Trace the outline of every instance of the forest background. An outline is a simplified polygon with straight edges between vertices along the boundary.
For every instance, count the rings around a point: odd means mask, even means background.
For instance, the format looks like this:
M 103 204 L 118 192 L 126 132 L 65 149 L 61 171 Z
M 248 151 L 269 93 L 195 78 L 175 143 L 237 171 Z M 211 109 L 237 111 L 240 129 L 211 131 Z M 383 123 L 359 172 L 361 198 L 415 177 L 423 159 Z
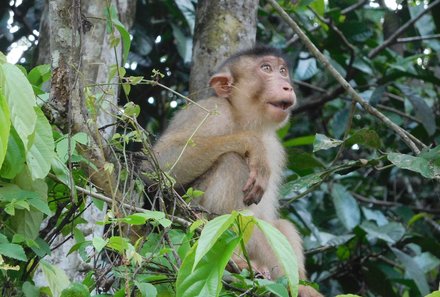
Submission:
M 135 166 L 150 152 L 151 144 L 164 129 L 173 113 L 189 101 L 206 97 L 209 72 L 231 53 L 256 43 L 267 44 L 282 49 L 289 61 L 298 102 L 288 125 L 277 132 L 288 154 L 288 166 L 280 195 L 282 216 L 295 224 L 303 236 L 311 285 L 317 284 L 326 296 L 350 293 L 365 296 L 425 296 L 440 288 L 440 263 L 440 128 L 440 0 L 343 0 L 261 1 L 121 0 L 115 1 L 12 0 L 0 2 L 0 112 L 0 288 L 2 296 L 261 296 L 269 294 L 284 296 L 297 290 L 297 280 L 291 278 L 274 281 L 257 278 L 250 272 L 223 272 L 233 248 L 244 236 L 227 229 L 249 217 L 237 213 L 205 223 L 187 203 L 201 194 L 197 189 L 187 189 L 182 193 L 172 189 L 172 180 L 153 163 L 155 184 L 145 187 Z

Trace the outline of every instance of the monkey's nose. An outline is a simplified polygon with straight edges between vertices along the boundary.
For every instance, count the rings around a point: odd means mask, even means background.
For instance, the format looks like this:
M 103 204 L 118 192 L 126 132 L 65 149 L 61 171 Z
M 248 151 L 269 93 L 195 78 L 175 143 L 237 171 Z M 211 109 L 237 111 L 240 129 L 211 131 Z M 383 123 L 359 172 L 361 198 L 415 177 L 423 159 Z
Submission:
M 293 92 L 293 90 L 292 86 L 288 85 L 284 85 L 286 86 L 283 86 L 283 90 L 287 92 Z

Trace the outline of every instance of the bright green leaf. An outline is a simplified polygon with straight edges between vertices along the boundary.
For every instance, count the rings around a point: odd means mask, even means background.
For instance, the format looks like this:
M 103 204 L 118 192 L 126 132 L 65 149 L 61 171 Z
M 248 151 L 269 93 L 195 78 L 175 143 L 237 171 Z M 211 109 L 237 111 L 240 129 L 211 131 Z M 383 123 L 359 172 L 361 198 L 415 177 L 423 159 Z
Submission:
M 208 222 L 203 229 L 199 239 L 197 249 L 195 255 L 193 268 L 195 268 L 204 255 L 211 249 L 220 237 L 225 231 L 231 227 L 237 217 L 239 213 L 234 211 L 232 214 L 228 214 L 216 217 L 216 218 Z
M 54 153 L 54 142 L 52 134 L 52 130 L 51 126 L 41 110 L 38 107 L 36 110 L 37 117 L 37 121 L 35 129 L 35 135 L 34 142 L 30 148 L 27 155 L 26 159 L 33 178 L 34 179 L 42 178 L 46 177 L 50 170 L 52 161 L 55 156 Z
M 11 127 L 9 137 L 8 146 L 3 164 L 0 171 L 0 176 L 5 178 L 10 179 L 14 178 L 18 173 L 22 171 L 25 164 L 25 149 L 23 144 L 19 136 L 13 127 Z
M 27 261 L 27 258 L 25 253 L 24 250 L 21 245 L 10 243 L 0 243 L 0 255 L 15 259 L 22 261 Z
M 143 283 L 136 281 L 134 283 L 140 292 L 142 296 L 143 297 L 156 297 L 157 295 L 157 290 L 154 285 L 153 285 L 149 283 Z
M 6 152 L 8 147 L 8 143 L 10 131 L 10 123 L 11 125 L 9 110 L 5 96 L 4 96 L 1 87 L 0 89 L 0 168 L 1 168 L 6 155 Z
M 32 88 L 24 74 L 14 65 L 6 63 L 0 66 L 2 71 L 3 71 L 4 81 L 3 89 L 9 108 L 12 125 L 14 127 L 23 143 L 25 148 L 27 148 L 29 144 L 29 138 L 34 132 L 37 120 L 37 116 L 34 110 L 36 103 L 34 93 Z
M 277 258 L 283 269 L 285 273 L 289 283 L 289 290 L 292 296 L 297 296 L 298 292 L 298 283 L 299 281 L 297 259 L 291 245 L 285 236 L 275 227 L 269 223 L 265 221 L 259 219 L 255 219 L 256 224 L 265 236 Z
M 65 272 L 61 269 L 54 265 L 52 265 L 48 262 L 42 259 L 41 258 L 39 266 L 42 270 L 50 289 L 53 296 L 60 296 L 62 291 L 70 286 L 70 282 Z
M 98 254 L 106 245 L 107 243 L 107 240 L 106 240 L 101 237 L 93 237 L 92 242 L 92 244 Z
M 221 281 L 226 265 L 231 257 L 240 240 L 241 239 L 231 232 L 224 232 L 215 242 L 199 262 L 194 266 L 197 246 L 195 244 L 183 261 L 178 273 L 176 284 L 176 297 L 195 297 L 218 296 L 222 287 L 222 283 Z

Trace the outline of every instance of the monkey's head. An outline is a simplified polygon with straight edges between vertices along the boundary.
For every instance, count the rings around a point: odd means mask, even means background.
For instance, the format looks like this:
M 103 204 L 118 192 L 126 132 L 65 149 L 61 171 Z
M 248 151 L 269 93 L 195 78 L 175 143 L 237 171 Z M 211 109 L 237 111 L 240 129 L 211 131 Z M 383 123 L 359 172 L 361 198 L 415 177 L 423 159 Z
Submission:
M 268 47 L 257 47 L 240 52 L 232 56 L 224 62 L 210 79 L 210 85 L 214 90 L 217 96 L 228 100 L 239 115 L 248 115 L 248 119 L 254 122 L 258 118 L 258 124 L 266 125 L 271 124 L 279 125 L 284 123 L 288 118 L 291 109 L 296 101 L 296 96 L 292 87 L 287 64 L 280 51 L 274 48 Z

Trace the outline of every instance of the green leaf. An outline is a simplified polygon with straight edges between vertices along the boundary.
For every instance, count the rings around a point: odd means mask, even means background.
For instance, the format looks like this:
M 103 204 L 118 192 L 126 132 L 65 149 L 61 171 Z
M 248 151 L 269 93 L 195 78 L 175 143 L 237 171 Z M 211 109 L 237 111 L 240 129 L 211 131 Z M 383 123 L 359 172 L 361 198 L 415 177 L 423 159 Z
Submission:
M 255 222 L 256 224 L 265 236 L 272 249 L 283 269 L 286 274 L 289 284 L 289 290 L 292 296 L 297 296 L 298 292 L 298 283 L 299 281 L 297 259 L 291 245 L 285 236 L 275 227 L 269 223 L 259 219 L 255 218 Z
M 185 64 L 191 62 L 192 52 L 192 37 L 190 36 L 186 36 L 181 29 L 177 26 L 173 24 L 171 24 L 173 32 L 173 35 L 176 41 L 177 45 L 177 49 L 179 54 L 182 58 Z
M 20 245 L 11 243 L 0 243 L 0 255 L 15 259 L 22 261 L 27 261 L 27 258 L 23 248 Z
M 112 5 L 110 9 L 110 19 L 112 23 L 118 31 L 119 32 L 122 39 L 123 52 L 123 56 L 122 63 L 125 63 L 127 60 L 131 44 L 130 34 L 129 33 L 123 24 L 119 21 L 118 16 L 118 14 L 116 8 Z M 108 18 L 108 11 L 106 11 L 107 16 Z
M 423 296 L 429 294 L 429 286 L 426 279 L 425 275 L 421 269 L 412 257 L 406 254 L 395 248 L 390 248 L 402 264 L 404 265 L 405 269 L 406 275 L 416 283 L 418 289 Z
M 10 124 L 11 126 L 9 110 L 6 100 L 5 95 L 4 97 L 1 87 L 0 89 L 0 168 L 1 168 L 6 155 L 7 150 L 10 131 Z
M 282 186 L 280 190 L 280 194 L 284 199 L 288 199 L 292 198 L 297 195 L 322 181 L 322 173 L 315 173 L 313 174 L 307 175 L 299 178 L 293 181 L 291 181 L 283 185 Z
M 213 246 L 206 253 L 196 266 L 194 265 L 196 253 L 197 244 L 195 244 L 184 259 L 178 273 L 176 284 L 176 297 L 194 297 L 219 296 L 222 286 L 221 280 L 226 266 L 240 240 L 233 232 L 224 232 L 215 242 Z
M 440 297 L 440 291 L 435 291 L 425 296 L 426 297 Z
M 54 151 L 54 142 L 52 134 L 52 129 L 48 121 L 41 110 L 38 107 L 36 110 L 37 117 L 37 121 L 35 129 L 35 135 L 34 142 L 30 148 L 26 157 L 27 163 L 32 175 L 32 179 L 45 178 L 50 170 L 52 161 L 55 156 Z
M 44 94 L 45 92 L 41 89 L 43 85 L 43 83 L 49 80 L 51 76 L 51 68 L 49 64 L 42 64 L 44 65 L 39 65 L 35 67 L 31 70 L 27 76 L 28 79 L 34 90 L 35 94 L 40 95 Z
M 191 0 L 176 0 L 175 2 L 179 9 L 182 13 L 185 19 L 186 20 L 191 31 L 192 32 L 194 31 L 195 21 L 195 9 L 194 5 Z
M 36 103 L 34 93 L 31 86 L 23 73 L 16 66 L 6 63 L 0 66 L 3 72 L 4 82 L 2 86 L 9 108 L 12 125 L 14 127 L 23 143 L 25 148 L 28 148 L 30 137 L 34 132 L 37 120 L 37 116 L 34 110 Z
M 288 291 L 287 291 L 285 286 L 281 284 L 277 283 L 273 283 L 265 286 L 265 287 L 268 291 L 276 296 L 283 297 L 289 297 Z
M 61 161 L 58 155 L 57 155 L 52 159 L 51 168 L 56 177 L 63 183 L 70 188 L 70 183 L 69 174 L 70 174 L 69 170 L 65 164 Z
M 356 144 L 364 146 L 375 149 L 379 149 L 381 146 L 381 141 L 379 136 L 375 131 L 365 128 L 358 131 L 357 131 L 350 137 L 344 141 L 344 146 L 349 147 L 353 146 L 352 145 Z
M 395 222 L 391 222 L 383 226 L 379 226 L 373 222 L 369 221 L 364 221 L 360 226 L 369 236 L 380 239 L 392 244 L 396 243 L 397 241 L 401 239 L 405 232 L 405 228 L 399 223 Z
M 149 283 L 141 283 L 137 281 L 134 282 L 134 283 L 139 290 L 142 296 L 145 297 L 156 297 L 157 295 L 157 290 L 154 285 L 153 285 Z
M 319 70 L 317 66 L 316 60 L 315 58 L 308 56 L 310 55 L 304 52 L 301 52 L 300 55 L 301 59 L 299 59 L 297 67 L 295 70 L 294 75 L 294 79 L 304 81 L 302 80 L 307 80 L 313 77 Z
M 309 136 L 304 136 L 291 139 L 287 140 L 288 141 L 283 142 L 283 146 L 286 147 L 291 147 L 298 146 L 309 145 L 313 144 L 315 139 L 315 135 L 307 135 Z
M 8 146 L 3 164 L 0 171 L 0 176 L 7 179 L 11 179 L 15 177 L 18 173 L 22 171 L 25 164 L 25 149 L 23 144 L 19 136 L 13 127 L 11 127 L 9 137 Z
M 360 223 L 360 210 L 358 204 L 351 194 L 347 191 L 345 187 L 339 184 L 334 184 L 332 188 L 331 194 L 336 211 L 336 213 L 340 221 L 344 226 L 347 230 L 351 230 L 355 227 Z
M 429 158 L 429 159 L 421 157 L 416 157 L 404 154 L 396 153 L 389 153 L 387 156 L 388 160 L 398 167 L 404 169 L 410 170 L 418 173 L 427 178 L 433 179 L 440 176 L 440 166 L 439 161 L 438 163 L 439 158 Z M 434 149 L 438 150 L 438 147 Z
M 25 297 L 40 297 L 40 294 L 39 289 L 28 281 L 27 281 L 23 283 L 22 290 L 24 294 Z
M 337 297 L 361 297 L 363 296 L 352 294 L 341 294 L 339 295 L 335 296 Z
M 228 214 L 216 217 L 216 218 L 208 222 L 203 229 L 199 239 L 197 249 L 195 254 L 193 270 L 199 262 L 203 257 L 214 245 L 225 231 L 228 230 L 235 221 L 239 213 L 234 211 L 232 214 Z
M 56 266 L 52 265 L 48 262 L 42 259 L 41 258 L 39 266 L 42 270 L 47 282 L 53 296 L 60 296 L 62 291 L 70 286 L 70 282 L 67 276 L 64 271 Z
M 435 112 L 433 108 L 429 106 L 425 100 L 421 97 L 411 88 L 405 85 L 399 85 L 399 87 L 406 96 L 405 96 L 411 103 L 413 107 L 416 118 L 421 121 L 429 136 L 435 135 L 436 127 L 436 121 Z
M 113 236 L 108 239 L 108 241 L 107 246 L 121 253 L 123 253 L 129 247 L 129 243 L 128 239 L 120 236 Z
M 73 283 L 67 288 L 62 291 L 60 297 L 90 297 L 90 294 L 88 288 L 84 284 L 80 283 Z
M 316 134 L 314 143 L 313 144 L 313 152 L 315 152 L 321 150 L 326 150 L 330 148 L 336 147 L 342 144 L 344 142 L 343 141 L 335 139 L 330 138 L 322 134 Z

